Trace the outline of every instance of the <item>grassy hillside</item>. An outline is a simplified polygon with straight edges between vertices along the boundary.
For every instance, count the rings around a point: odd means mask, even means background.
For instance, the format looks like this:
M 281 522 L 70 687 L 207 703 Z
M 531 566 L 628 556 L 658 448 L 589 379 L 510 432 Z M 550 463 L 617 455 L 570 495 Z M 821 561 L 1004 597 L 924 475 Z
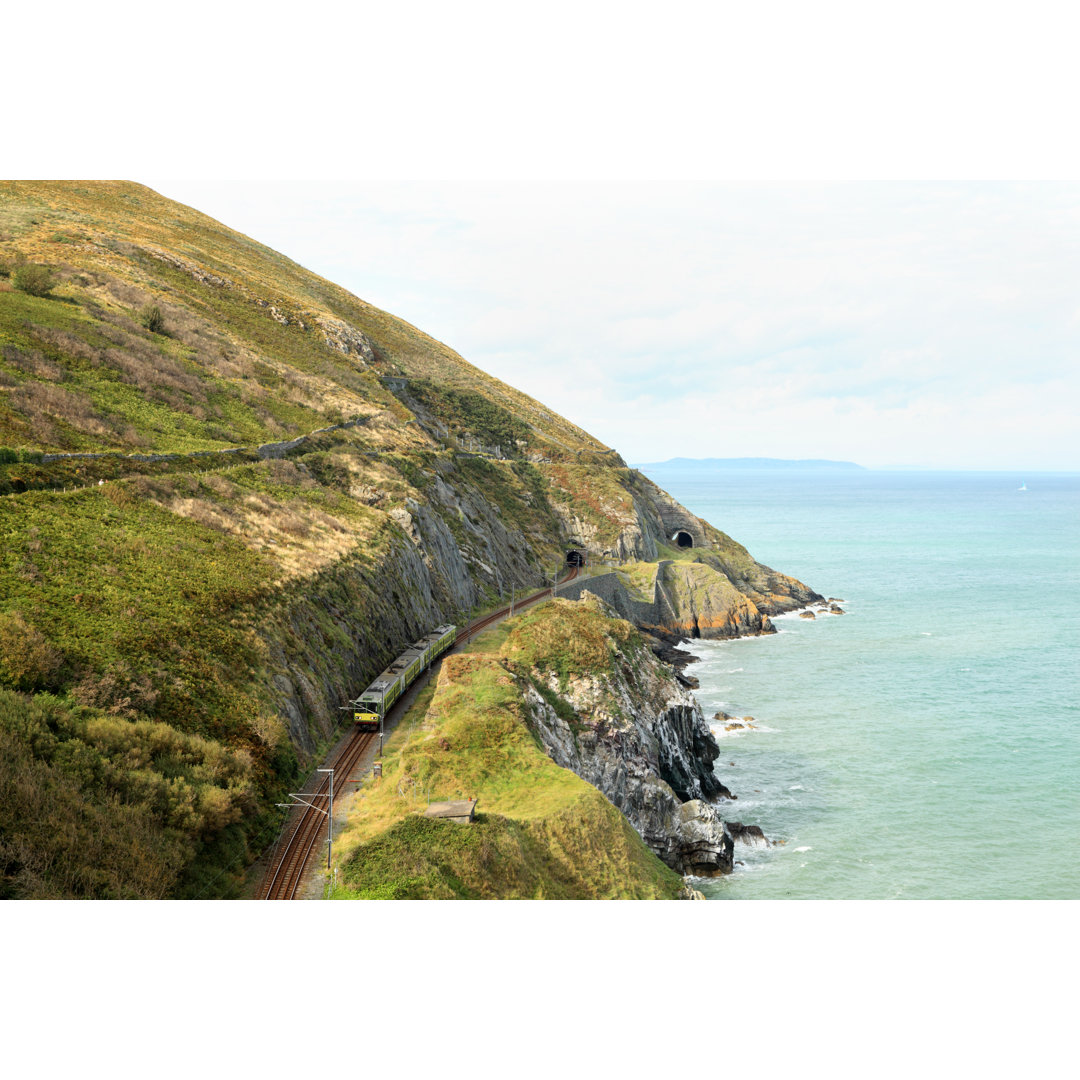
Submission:
M 571 424 L 474 368 L 441 344 L 212 219 L 135 184 L 2 183 L 0 187 L 0 495 L 0 687 L 4 687 L 5 795 L 0 810 L 0 860 L 4 894 L 100 896 L 229 895 L 240 887 L 243 868 L 273 834 L 277 817 L 265 810 L 330 737 L 336 705 L 358 689 L 412 636 L 494 598 L 494 575 L 419 576 L 396 513 L 423 502 L 437 481 L 481 510 L 489 498 L 527 538 L 503 576 L 517 585 L 557 566 L 559 530 L 544 499 L 545 480 L 523 460 L 604 448 Z M 483 559 L 483 526 L 457 505 L 441 512 L 461 558 Z M 438 443 L 417 423 L 415 413 L 380 380 L 389 375 L 411 377 L 427 423 L 438 422 L 448 438 Z M 253 449 L 345 422 L 352 426 L 309 439 L 287 459 L 264 459 Z M 490 443 L 502 438 L 510 464 L 458 457 L 457 439 Z M 108 857 L 86 839 L 88 829 L 115 846 Z M 207 771 L 206 755 L 231 763 Z
M 580 428 L 475 368 L 445 346 L 238 232 L 136 184 L 0 182 L 0 735 L 0 894 L 8 896 L 241 896 L 245 870 L 273 837 L 280 818 L 272 807 L 334 739 L 342 703 L 357 694 L 407 643 L 444 621 L 462 622 L 517 589 L 550 581 L 572 546 L 655 559 L 676 504 Z M 699 522 L 708 552 L 760 590 L 763 570 L 734 542 Z
M 579 605 L 545 604 L 493 636 L 497 655 L 483 651 L 446 658 L 435 691 L 422 697 L 387 745 L 383 778 L 367 780 L 348 829 L 338 838 L 339 898 L 676 898 L 682 890 L 682 877 L 659 862 L 615 807 L 594 787 L 550 761 L 529 728 L 521 672 L 537 660 L 570 670 L 611 662 L 606 637 L 592 622 L 618 626 Z M 464 826 L 421 816 L 429 799 L 479 798 L 476 823 Z
M 343 418 L 387 409 L 404 420 L 410 416 L 378 378 L 398 374 L 423 381 L 429 394 L 511 412 L 548 454 L 607 448 L 516 390 L 479 371 L 441 343 L 311 273 L 281 255 L 199 213 L 133 183 L 4 183 L 0 183 L 0 271 L 6 278 L 0 330 L 5 346 L 0 363 L 0 385 L 10 391 L 0 411 L 0 445 L 67 450 L 116 448 L 178 451 L 251 444 L 298 435 Z M 25 263 L 47 266 L 57 283 L 48 296 L 33 296 L 13 288 L 13 274 Z M 150 329 L 147 308 L 160 309 L 160 329 Z M 491 437 L 480 419 L 471 435 Z M 371 344 L 367 355 L 356 330 Z

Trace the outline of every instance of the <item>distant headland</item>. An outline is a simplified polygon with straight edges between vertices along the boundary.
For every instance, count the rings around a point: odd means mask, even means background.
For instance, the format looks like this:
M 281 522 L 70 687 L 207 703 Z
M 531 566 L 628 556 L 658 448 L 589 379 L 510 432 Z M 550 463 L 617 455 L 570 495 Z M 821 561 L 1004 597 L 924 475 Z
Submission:
M 636 464 L 632 466 L 639 469 L 664 468 L 695 470 L 733 469 L 758 470 L 779 470 L 783 469 L 865 471 L 865 467 L 852 462 L 836 461 L 820 459 L 782 459 L 755 457 L 739 458 L 696 458 L 676 457 L 665 461 Z

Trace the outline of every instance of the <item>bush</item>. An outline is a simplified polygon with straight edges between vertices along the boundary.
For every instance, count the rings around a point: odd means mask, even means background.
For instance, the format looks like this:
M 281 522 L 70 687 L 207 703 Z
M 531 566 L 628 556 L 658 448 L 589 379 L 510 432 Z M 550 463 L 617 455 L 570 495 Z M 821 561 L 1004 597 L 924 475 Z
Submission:
M 72 697 L 80 704 L 100 709 L 111 715 L 134 719 L 141 713 L 147 713 L 151 711 L 159 695 L 147 675 L 138 673 L 124 660 L 119 660 L 109 666 L 102 675 L 87 673 L 72 690 Z
M 0 464 L 5 464 L 16 463 L 20 460 L 18 452 L 10 448 L 0 447 Z
M 142 307 L 139 312 L 139 321 L 144 328 L 154 333 L 162 333 L 164 326 L 164 321 L 162 313 L 159 307 L 154 304 L 147 304 Z
M 41 297 L 47 296 L 55 288 L 56 282 L 51 270 L 44 266 L 29 263 L 18 267 L 11 273 L 11 280 L 14 288 L 30 295 Z
M 17 612 L 0 614 L 0 681 L 18 690 L 31 692 L 56 687 L 63 657 L 36 628 L 30 624 Z

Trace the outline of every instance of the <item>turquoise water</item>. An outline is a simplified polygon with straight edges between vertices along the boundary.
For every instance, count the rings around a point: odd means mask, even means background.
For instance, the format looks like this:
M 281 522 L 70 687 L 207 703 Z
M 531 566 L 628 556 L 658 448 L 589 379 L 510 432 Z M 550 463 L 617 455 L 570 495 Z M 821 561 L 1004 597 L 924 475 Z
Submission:
M 718 710 L 755 717 L 757 730 L 722 736 L 717 771 L 738 800 L 724 806 L 731 818 L 760 825 L 768 838 L 785 842 L 766 848 L 737 844 L 734 874 L 698 885 L 710 898 L 965 898 L 1080 898 L 1080 664 L 1080 476 L 1069 474 L 729 472 L 700 475 L 652 467 L 649 476 L 686 506 L 744 544 L 757 559 L 843 601 L 844 615 L 776 619 L 779 635 L 731 642 L 693 642 L 700 700 L 708 718 Z

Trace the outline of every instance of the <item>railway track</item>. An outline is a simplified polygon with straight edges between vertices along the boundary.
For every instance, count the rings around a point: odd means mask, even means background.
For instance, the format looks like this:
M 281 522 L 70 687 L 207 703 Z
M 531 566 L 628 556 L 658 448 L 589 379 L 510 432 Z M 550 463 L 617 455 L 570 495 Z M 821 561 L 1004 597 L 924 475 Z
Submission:
M 460 649 L 477 633 L 485 629 L 509 615 L 511 604 L 468 624 L 459 635 L 454 650 Z M 551 586 L 526 597 L 514 601 L 513 607 L 520 610 L 543 599 L 552 597 L 555 591 Z M 572 567 L 564 577 L 557 584 L 562 585 L 577 577 L 580 571 L 578 567 Z
M 320 841 L 326 834 L 326 817 L 319 809 L 298 805 L 283 829 L 259 894 L 261 899 L 278 900 L 295 899 L 303 879 L 316 851 L 322 848 Z M 340 786 L 346 783 L 378 733 L 369 731 L 355 731 L 331 766 Z M 508 615 L 511 605 L 507 606 L 470 623 L 463 629 L 451 651 L 462 649 L 475 634 L 487 628 Z M 513 607 L 520 610 L 554 594 L 556 589 L 549 587 L 514 602 Z M 327 802 L 329 779 L 324 777 L 315 791 L 314 805 L 324 807 Z M 562 585 L 578 576 L 579 568 L 575 566 L 557 584 Z
M 260 893 L 262 899 L 295 899 L 306 870 L 326 833 L 326 819 L 324 814 L 309 806 L 297 806 L 283 831 Z M 340 783 L 349 782 L 352 773 L 377 734 L 369 731 L 356 731 L 331 766 Z M 316 790 L 315 806 L 326 807 L 329 783 L 329 778 L 323 778 Z

